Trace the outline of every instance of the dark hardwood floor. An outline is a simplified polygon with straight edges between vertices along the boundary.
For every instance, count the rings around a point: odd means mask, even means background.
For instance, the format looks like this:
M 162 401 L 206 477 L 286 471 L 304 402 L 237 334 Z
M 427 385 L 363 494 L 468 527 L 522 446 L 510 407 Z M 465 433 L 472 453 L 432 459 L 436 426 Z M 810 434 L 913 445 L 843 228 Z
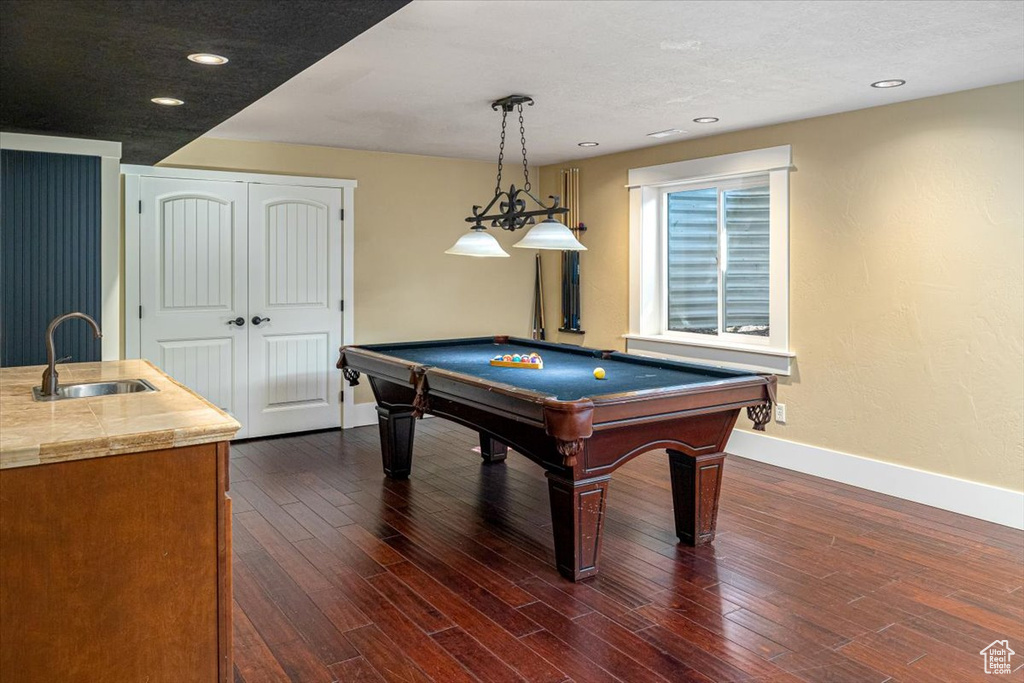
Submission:
M 419 422 L 411 480 L 390 482 L 382 475 L 376 427 L 246 442 L 232 447 L 231 493 L 234 503 L 235 681 L 594 681 L 985 681 L 980 650 L 994 640 L 1009 639 L 1018 666 L 1024 663 L 1024 545 L 1021 532 L 734 457 L 727 459 L 716 542 L 701 548 L 679 546 L 674 536 L 666 453 L 649 452 L 616 472 L 612 480 L 600 576 L 575 585 L 561 578 L 554 568 L 546 482 L 539 467 L 511 452 L 505 464 L 482 465 L 477 453 L 477 434 L 436 418 Z M 1019 668 L 1004 680 L 1022 680 Z

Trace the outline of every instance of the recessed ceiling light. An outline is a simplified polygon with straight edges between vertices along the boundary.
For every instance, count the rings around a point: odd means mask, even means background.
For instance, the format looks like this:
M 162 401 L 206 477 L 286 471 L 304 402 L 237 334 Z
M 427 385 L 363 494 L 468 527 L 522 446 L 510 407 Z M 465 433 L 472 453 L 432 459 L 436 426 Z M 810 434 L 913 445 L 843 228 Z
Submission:
M 230 59 L 219 55 L 208 53 L 196 53 L 188 55 L 188 59 L 193 62 L 205 65 L 221 65 L 227 63 Z
M 875 82 L 871 84 L 871 87 L 876 88 L 890 88 L 899 87 L 905 84 L 907 81 L 900 79 L 890 79 Z
M 168 97 L 156 97 L 151 99 L 151 102 L 161 105 L 166 106 L 179 106 L 184 104 L 184 101 L 176 98 Z
M 660 138 L 666 137 L 686 132 L 684 130 L 674 128 L 650 133 L 647 134 L 647 137 Z
M 700 117 L 692 120 L 696 123 L 705 124 L 715 123 L 719 121 L 719 118 L 715 117 Z
M 596 147 L 600 144 L 598 142 L 588 141 L 586 142 L 582 142 L 578 143 L 578 146 L 583 147 Z

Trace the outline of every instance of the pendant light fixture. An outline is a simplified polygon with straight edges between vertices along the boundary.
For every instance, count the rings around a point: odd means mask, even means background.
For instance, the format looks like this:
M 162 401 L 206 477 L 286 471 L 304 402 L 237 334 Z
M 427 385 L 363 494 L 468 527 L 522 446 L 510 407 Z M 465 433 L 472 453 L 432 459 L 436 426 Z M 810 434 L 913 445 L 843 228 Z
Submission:
M 454 246 L 445 252 L 449 254 L 483 257 L 509 257 L 494 237 L 486 231 L 485 221 L 493 227 L 514 231 L 529 225 L 533 226 L 522 239 L 513 246 L 517 248 L 583 251 L 587 249 L 576 238 L 568 227 L 555 220 L 554 216 L 565 214 L 569 211 L 559 205 L 559 196 L 549 196 L 550 205 L 546 205 L 532 194 L 525 140 L 523 105 L 533 106 L 533 98 L 521 95 L 511 95 L 491 103 L 492 110 L 502 109 L 502 122 L 496 183 L 493 197 L 485 207 L 472 206 L 472 215 L 464 220 L 473 224 L 469 232 L 461 237 Z M 501 186 L 508 112 L 518 111 L 523 163 L 524 184 L 521 189 L 511 183 L 507 191 Z M 540 208 L 527 211 L 527 199 Z M 546 216 L 544 221 L 536 225 L 535 217 Z
M 458 239 L 452 247 L 445 251 L 446 254 L 479 257 L 509 257 L 510 255 L 502 249 L 495 237 L 487 232 L 482 226 L 476 226 L 467 233 Z

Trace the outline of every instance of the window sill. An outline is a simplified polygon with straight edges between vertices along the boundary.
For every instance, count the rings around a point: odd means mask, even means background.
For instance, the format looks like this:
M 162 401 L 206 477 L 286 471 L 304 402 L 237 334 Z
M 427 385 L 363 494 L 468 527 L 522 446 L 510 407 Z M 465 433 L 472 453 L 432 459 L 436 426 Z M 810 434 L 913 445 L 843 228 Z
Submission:
M 727 367 L 786 376 L 791 375 L 793 361 L 797 354 L 787 351 L 725 342 L 705 343 L 658 335 L 647 335 L 627 334 L 622 336 L 626 341 L 626 352 L 713 364 Z

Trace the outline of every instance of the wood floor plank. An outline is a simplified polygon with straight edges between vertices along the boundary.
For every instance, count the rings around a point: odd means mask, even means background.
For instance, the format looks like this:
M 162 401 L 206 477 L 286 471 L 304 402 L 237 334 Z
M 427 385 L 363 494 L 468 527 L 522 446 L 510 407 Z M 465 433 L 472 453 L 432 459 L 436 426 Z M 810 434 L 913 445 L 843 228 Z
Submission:
M 384 680 L 390 683 L 431 683 L 432 679 L 399 649 L 396 643 L 386 636 L 373 624 L 347 632 L 346 636 L 362 656 Z
M 334 675 L 302 638 L 281 643 L 269 644 L 271 651 L 285 673 L 291 681 L 300 681 L 312 683 L 334 683 Z
M 585 655 L 573 649 L 548 632 L 543 630 L 521 638 L 521 641 L 552 664 L 556 664 L 568 673 L 572 680 L 590 683 L 615 683 L 619 680 Z
M 314 649 L 325 664 L 331 664 L 357 655 L 330 620 L 323 614 L 303 591 L 268 554 L 250 554 L 245 560 L 257 582 L 261 585 L 280 610 L 299 633 Z
M 310 537 L 309 533 L 289 515 L 256 484 L 252 481 L 245 481 L 241 482 L 232 482 L 232 492 L 237 492 L 244 496 L 253 508 L 257 511 L 289 541 L 299 540 Z
M 477 641 L 456 625 L 448 629 L 433 634 L 432 638 L 455 658 L 478 679 L 486 683 L 521 683 L 525 680 Z
M 617 678 L 625 681 L 642 680 L 663 683 L 667 680 L 646 666 L 610 644 L 595 642 L 594 634 L 542 602 L 534 602 L 519 609 L 542 626 L 546 631 L 564 644 Z
M 537 626 L 506 603 L 498 598 L 463 574 L 453 569 L 433 555 L 403 536 L 397 536 L 386 539 L 387 543 L 397 550 L 412 563 L 428 573 L 468 602 L 476 609 L 490 618 L 514 635 L 521 636 L 537 630 Z
M 500 659 L 514 669 L 525 679 L 533 683 L 554 683 L 565 679 L 565 675 L 557 666 L 550 664 L 523 645 L 510 633 L 466 601 L 419 568 L 409 563 L 401 563 L 388 568 L 420 595 L 478 641 L 483 644 Z
M 328 668 L 332 673 L 337 681 L 347 683 L 383 683 L 385 680 L 373 668 L 371 664 L 362 656 L 358 656 L 335 664 Z
M 439 611 L 413 591 L 392 573 L 387 572 L 367 578 L 367 582 L 394 604 L 397 608 L 428 634 L 439 632 L 453 627 L 453 623 Z
M 322 568 L 349 600 L 365 614 L 371 618 L 382 633 L 396 643 L 398 647 L 426 673 L 435 679 L 457 683 L 461 681 L 469 682 L 473 679 L 460 664 L 432 640 L 406 615 L 353 570 L 343 564 L 332 565 L 338 558 L 327 548 L 314 539 L 297 543 L 298 548 L 317 566 Z
M 696 671 L 682 661 L 619 625 L 603 615 L 596 613 L 591 613 L 575 619 L 575 623 L 589 631 L 602 641 L 617 648 L 642 662 L 645 666 L 669 681 L 709 679 Z M 594 644 L 600 646 L 601 642 Z
M 238 672 L 247 683 L 274 683 L 291 680 L 278 662 L 245 613 L 235 602 L 233 614 L 233 644 L 235 664 Z
M 258 583 L 242 560 L 236 558 L 233 564 L 233 596 L 235 601 L 246 614 L 266 643 L 279 643 L 291 641 L 299 637 L 299 633 L 265 590 Z
M 328 588 L 330 584 L 321 573 L 314 568 L 259 512 L 255 511 L 234 516 L 240 524 L 259 544 L 260 548 L 254 552 L 245 554 L 245 558 L 269 556 L 277 563 L 287 576 L 308 593 Z

